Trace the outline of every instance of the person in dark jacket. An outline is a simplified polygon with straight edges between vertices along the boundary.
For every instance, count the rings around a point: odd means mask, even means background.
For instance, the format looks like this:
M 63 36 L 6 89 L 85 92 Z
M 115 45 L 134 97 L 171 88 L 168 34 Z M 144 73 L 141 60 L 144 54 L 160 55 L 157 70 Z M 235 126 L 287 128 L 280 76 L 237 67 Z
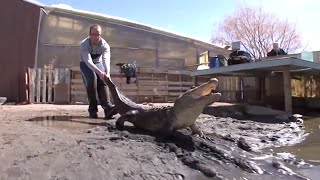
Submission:
M 273 49 L 269 52 L 267 53 L 267 57 L 274 56 L 283 55 L 287 55 L 287 54 L 283 49 L 279 48 L 278 43 L 273 43 Z

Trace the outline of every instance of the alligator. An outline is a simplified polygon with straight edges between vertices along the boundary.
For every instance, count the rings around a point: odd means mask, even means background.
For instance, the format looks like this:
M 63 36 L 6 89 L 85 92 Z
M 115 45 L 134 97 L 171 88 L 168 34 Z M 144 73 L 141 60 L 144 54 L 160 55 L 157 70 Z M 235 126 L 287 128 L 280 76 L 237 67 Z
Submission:
M 173 106 L 171 106 L 160 108 L 145 108 L 137 104 L 124 95 L 112 81 L 111 78 L 106 78 L 105 80 L 113 98 L 116 110 L 121 116 L 116 121 L 116 128 L 120 130 L 124 128 L 124 122 L 127 121 L 132 123 L 135 127 L 164 135 L 170 135 L 173 131 L 189 127 L 191 129 L 192 133 L 204 138 L 203 132 L 195 125 L 195 121 L 202 112 L 203 108 L 215 102 L 220 100 L 221 94 L 215 91 L 218 84 L 218 79 L 214 78 L 210 79 L 209 81 L 187 91 L 178 97 L 175 101 Z

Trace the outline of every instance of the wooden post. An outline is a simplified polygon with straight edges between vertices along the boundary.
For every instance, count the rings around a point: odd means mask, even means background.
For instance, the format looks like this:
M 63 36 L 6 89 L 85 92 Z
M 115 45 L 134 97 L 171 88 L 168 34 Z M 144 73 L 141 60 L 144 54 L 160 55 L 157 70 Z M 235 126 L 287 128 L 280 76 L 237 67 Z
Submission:
M 30 103 L 34 103 L 35 101 L 35 94 L 36 88 L 35 90 L 36 84 L 35 82 L 36 78 L 36 69 L 29 69 L 30 73 L 29 78 L 29 85 L 30 89 L 29 94 Z
M 37 72 L 36 75 L 37 73 L 36 88 L 36 102 L 39 103 L 40 103 L 40 99 L 41 91 L 40 92 L 41 88 L 41 83 L 40 85 L 41 81 L 41 71 L 42 73 L 41 69 L 42 70 L 41 68 L 37 68 Z
M 285 106 L 285 111 L 289 114 L 287 115 L 292 115 L 292 97 L 291 82 L 290 71 L 289 67 L 285 67 L 283 70 L 284 89 L 284 94 L 285 100 L 284 98 Z
M 43 103 L 47 103 L 48 101 L 46 99 L 47 95 L 46 97 L 47 93 L 46 95 L 47 89 L 47 73 L 48 73 L 46 69 L 41 69 L 43 70 L 42 73 L 42 90 L 41 94 L 42 94 L 41 98 L 42 96 L 41 101 Z
M 265 93 L 266 95 L 265 90 L 266 87 L 265 86 L 266 81 L 266 77 L 265 76 L 261 76 L 260 79 L 260 93 L 261 91 L 260 98 L 261 102 L 264 102 L 265 100 Z M 291 86 L 290 87 L 291 89 Z
M 48 71 L 48 94 L 47 99 L 48 97 L 48 103 L 52 103 L 53 102 L 52 97 L 53 82 L 52 80 L 53 78 L 52 73 L 53 75 L 52 68 L 49 68 Z
M 194 86 L 198 86 L 198 76 L 194 76 L 196 77 L 193 77 L 193 82 Z
M 27 99 L 27 103 L 30 104 L 31 103 L 30 98 L 30 88 L 31 90 L 30 81 L 30 68 L 28 67 L 27 69 L 26 76 L 27 92 L 26 90 L 27 94 L 26 95 Z

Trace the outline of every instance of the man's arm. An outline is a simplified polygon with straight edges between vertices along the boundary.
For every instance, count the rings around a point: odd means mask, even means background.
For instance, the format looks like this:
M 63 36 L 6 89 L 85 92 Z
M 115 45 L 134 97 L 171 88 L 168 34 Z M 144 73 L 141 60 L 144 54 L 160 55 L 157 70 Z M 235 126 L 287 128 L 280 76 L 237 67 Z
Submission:
M 102 62 L 105 69 L 105 73 L 107 74 L 107 77 L 110 77 L 110 60 L 111 56 L 110 47 L 109 45 L 106 45 L 105 50 L 102 55 Z
M 93 62 L 89 52 L 87 48 L 85 48 L 82 44 L 80 47 L 80 55 L 82 59 L 85 63 L 91 70 L 95 72 L 100 76 L 102 76 L 102 73 L 105 73 L 101 71 Z
M 94 72 L 97 73 L 100 79 L 104 79 L 105 74 L 106 76 L 105 72 L 101 71 L 93 62 L 89 52 L 87 48 L 83 47 L 83 45 L 81 45 L 80 48 L 80 55 L 85 64 Z

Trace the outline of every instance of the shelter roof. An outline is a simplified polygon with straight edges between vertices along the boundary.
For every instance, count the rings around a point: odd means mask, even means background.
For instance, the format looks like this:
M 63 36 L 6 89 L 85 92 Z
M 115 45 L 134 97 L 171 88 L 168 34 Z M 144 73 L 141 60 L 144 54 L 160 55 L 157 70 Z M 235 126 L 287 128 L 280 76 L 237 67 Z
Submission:
M 300 59 L 293 57 L 283 57 L 277 58 L 277 57 L 272 59 L 261 61 L 249 63 L 240 64 L 208 69 L 202 70 L 198 70 L 191 73 L 191 76 L 202 76 L 206 75 L 227 76 L 256 76 L 266 74 L 273 72 L 281 72 L 284 67 L 289 67 L 291 74 L 320 74 L 320 63 L 317 63 Z

